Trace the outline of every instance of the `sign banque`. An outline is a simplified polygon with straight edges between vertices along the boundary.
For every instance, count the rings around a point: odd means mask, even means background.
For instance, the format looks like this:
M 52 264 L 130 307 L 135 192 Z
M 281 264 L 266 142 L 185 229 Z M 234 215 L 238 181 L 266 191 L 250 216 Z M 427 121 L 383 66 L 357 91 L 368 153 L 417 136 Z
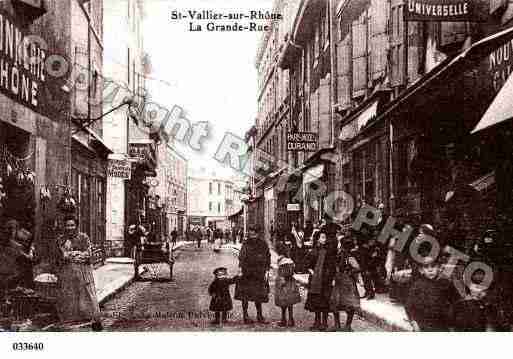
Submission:
M 27 34 L 15 20 L 4 11 L 0 11 L 0 92 L 17 102 L 38 112 L 42 112 L 40 100 L 41 86 L 46 82 L 44 64 L 46 56 L 46 52 L 35 43 L 29 40 L 29 36 Z
M 479 19 L 481 14 L 478 14 L 479 10 L 474 1 L 470 0 L 407 0 L 403 18 L 407 21 L 480 21 Z

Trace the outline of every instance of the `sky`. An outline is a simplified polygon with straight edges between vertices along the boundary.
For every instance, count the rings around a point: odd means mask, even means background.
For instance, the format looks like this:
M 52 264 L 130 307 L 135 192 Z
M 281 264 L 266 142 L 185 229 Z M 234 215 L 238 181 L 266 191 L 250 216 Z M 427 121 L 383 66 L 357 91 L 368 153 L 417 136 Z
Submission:
M 253 10 L 271 10 L 272 0 L 146 0 L 144 3 L 146 16 L 144 22 L 144 46 L 151 59 L 152 69 L 151 77 L 167 82 L 150 81 L 148 86 L 153 100 L 169 109 L 176 105 L 185 109 L 191 122 L 208 121 L 211 125 L 212 137 L 205 142 L 205 152 L 200 154 L 178 144 L 178 148 L 189 160 L 189 167 L 198 169 L 203 167 L 210 171 L 215 170 L 218 175 L 229 176 L 231 171 L 220 166 L 213 158 L 218 146 L 221 142 L 225 132 L 230 131 L 242 137 L 254 123 L 257 111 L 257 74 L 255 66 L 255 60 L 257 49 L 262 32 L 188 32 L 189 20 L 171 20 L 171 12 L 175 10 L 188 11 L 213 9 L 219 12 L 241 12 Z M 208 21 L 197 22 L 205 26 Z

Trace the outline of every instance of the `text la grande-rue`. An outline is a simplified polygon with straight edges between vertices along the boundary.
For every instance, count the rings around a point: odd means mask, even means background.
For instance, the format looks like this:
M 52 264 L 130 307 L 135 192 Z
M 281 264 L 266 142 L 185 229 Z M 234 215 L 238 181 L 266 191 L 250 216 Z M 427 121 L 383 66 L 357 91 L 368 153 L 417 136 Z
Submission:
M 200 32 L 204 30 L 204 29 L 209 32 L 240 32 L 244 31 L 257 32 L 266 32 L 271 30 L 271 27 L 268 25 L 264 25 L 258 24 L 254 22 L 250 22 L 245 25 L 237 22 L 221 24 L 217 24 L 213 22 L 209 22 L 204 26 L 200 24 L 189 22 L 189 27 L 188 31 L 193 32 Z

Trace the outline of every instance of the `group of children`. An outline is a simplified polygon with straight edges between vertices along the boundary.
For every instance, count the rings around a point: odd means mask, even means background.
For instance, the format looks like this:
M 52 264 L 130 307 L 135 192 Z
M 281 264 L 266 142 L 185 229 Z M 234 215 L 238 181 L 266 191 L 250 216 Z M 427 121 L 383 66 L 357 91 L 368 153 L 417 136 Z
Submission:
M 287 246 L 282 243 L 277 243 L 276 250 L 278 255 L 277 264 L 277 274 L 275 282 L 274 295 L 275 305 L 281 309 L 281 319 L 277 326 L 290 328 L 295 327 L 294 314 L 294 305 L 301 302 L 300 289 L 293 276 L 295 272 L 295 264 L 289 255 Z M 336 273 L 331 279 L 335 283 L 332 288 L 330 283 L 328 303 L 329 311 L 335 314 L 336 329 L 340 329 L 339 311 L 347 311 L 347 318 L 345 330 L 351 330 L 351 323 L 356 309 L 359 305 L 359 297 L 357 293 L 356 284 L 352 276 L 353 272 L 358 267 L 345 257 L 340 261 L 340 257 L 336 256 Z M 242 278 L 238 276 L 229 276 L 226 267 L 220 267 L 215 269 L 213 273 L 215 277 L 208 289 L 211 299 L 209 309 L 215 313 L 215 318 L 211 324 L 218 325 L 227 321 L 229 312 L 233 307 L 229 289 L 230 285 L 234 284 Z M 315 305 L 308 307 L 308 303 L 315 296 L 313 288 L 309 288 L 309 295 L 305 306 L 309 310 L 316 313 L 316 324 L 318 311 Z M 320 325 L 314 325 L 315 329 L 322 329 Z M 326 234 L 322 233 L 321 240 L 326 238 Z M 324 297 L 319 300 L 324 301 Z
M 497 292 L 497 286 L 487 287 L 482 284 L 484 273 L 476 270 L 471 279 L 471 284 L 460 286 L 459 291 L 454 281 L 450 281 L 442 275 L 442 264 L 436 259 L 426 256 L 413 273 L 409 284 L 408 297 L 405 307 L 413 329 L 417 331 L 487 331 L 504 330 L 502 320 L 501 307 Z M 316 330 L 326 330 L 328 313 L 333 313 L 336 330 L 351 331 L 351 323 L 355 313 L 360 306 L 360 298 L 356 285 L 356 276 L 361 270 L 350 241 L 342 241 L 334 252 L 329 249 L 330 244 L 325 233 L 321 233 L 318 247 L 312 251 L 313 257 L 307 298 L 305 308 L 315 314 L 315 322 L 312 328 Z M 293 310 L 294 305 L 301 302 L 299 287 L 294 278 L 294 263 L 288 255 L 286 246 L 278 244 L 276 248 L 278 255 L 278 267 L 274 295 L 275 305 L 281 308 L 281 321 L 277 324 L 281 327 L 295 327 Z M 232 301 L 228 287 L 241 278 L 237 276 L 231 278 L 223 266 L 214 270 L 215 278 L 208 290 L 211 297 L 210 311 L 215 312 L 214 324 L 225 322 L 232 307 Z M 341 329 L 339 311 L 347 312 L 346 326 Z M 323 277 L 315 284 L 320 273 Z
M 281 308 L 282 316 L 279 326 L 284 327 L 294 327 L 295 325 L 293 314 L 293 305 L 299 303 L 301 299 L 299 288 L 293 277 L 294 271 L 294 263 L 286 254 L 284 250 L 279 250 L 280 255 L 278 258 L 278 275 L 276 279 L 274 296 L 276 305 Z M 232 299 L 229 290 L 230 285 L 234 284 L 242 277 L 238 276 L 229 276 L 227 268 L 223 267 L 218 267 L 213 272 L 215 278 L 208 288 L 208 292 L 211 297 L 209 310 L 215 312 L 215 318 L 211 324 L 217 325 L 228 322 L 228 312 L 233 309 Z M 288 322 L 286 317 L 288 311 Z

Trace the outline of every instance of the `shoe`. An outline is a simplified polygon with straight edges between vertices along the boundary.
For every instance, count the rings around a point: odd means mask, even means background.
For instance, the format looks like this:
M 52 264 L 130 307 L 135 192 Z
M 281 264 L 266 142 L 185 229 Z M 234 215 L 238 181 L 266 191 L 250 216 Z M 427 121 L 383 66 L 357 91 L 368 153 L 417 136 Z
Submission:
M 254 324 L 254 321 L 250 318 L 244 318 L 243 320 L 244 324 Z
M 375 294 L 371 294 L 367 296 L 366 295 L 366 299 L 371 300 L 375 299 Z
M 103 331 L 103 326 L 101 322 L 97 321 L 98 322 L 93 322 L 91 326 L 92 331 L 96 332 L 100 332 Z
M 345 328 L 344 326 L 344 331 L 349 332 L 353 332 L 352 328 L 350 326 L 348 327 L 347 325 Z
M 315 324 L 309 328 L 311 332 L 312 331 L 318 331 L 320 329 L 320 325 L 319 324 Z
M 327 331 L 328 327 L 328 325 L 326 324 L 321 324 L 319 327 L 319 331 Z
M 285 320 L 281 320 L 278 324 L 279 327 L 285 327 L 287 326 L 287 322 Z
M 295 321 L 293 320 L 289 320 L 288 323 L 288 325 L 286 326 L 291 327 L 295 327 Z
M 216 320 L 214 320 L 209 323 L 212 325 L 219 325 L 220 323 L 220 321 Z

